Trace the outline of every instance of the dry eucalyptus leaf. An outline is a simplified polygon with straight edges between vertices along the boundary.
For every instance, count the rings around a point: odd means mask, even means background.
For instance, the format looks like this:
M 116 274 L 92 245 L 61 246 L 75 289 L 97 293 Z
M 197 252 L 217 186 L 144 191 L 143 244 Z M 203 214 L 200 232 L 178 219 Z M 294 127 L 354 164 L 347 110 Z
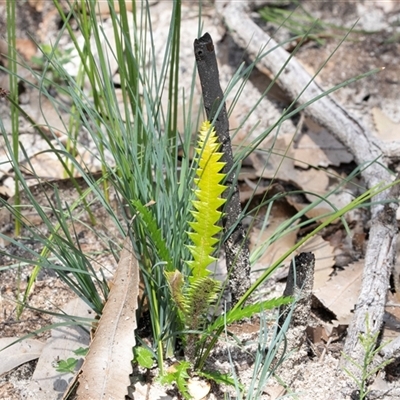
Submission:
M 78 380 L 79 384 L 77 391 L 78 398 L 84 400 L 117 400 L 124 399 L 128 392 L 127 388 L 130 384 L 129 376 L 132 372 L 131 362 L 133 357 L 132 349 L 135 345 L 135 338 L 134 331 L 137 327 L 136 312 L 138 305 L 139 283 L 139 265 L 133 251 L 131 240 L 128 234 L 124 241 L 123 248 L 108 299 L 104 307 L 103 312 L 92 343 L 81 370 L 81 374 Z
M 46 152 L 37 154 L 30 158 L 29 162 L 21 163 L 21 168 L 24 173 L 34 176 L 37 176 L 44 180 L 63 179 L 65 176 L 65 170 L 61 162 L 57 157 L 55 153 L 51 152 Z M 77 173 L 74 174 L 76 177 Z M 59 146 L 55 146 L 56 148 Z
M 26 339 L 12 345 L 11 344 L 19 339 L 18 337 L 5 337 L 0 339 L 0 359 L 2 360 L 0 364 L 0 376 L 29 361 L 39 358 L 45 343 L 38 340 L 32 339 Z M 6 349 L 1 351 L 5 346 L 11 346 Z
M 302 246 L 300 247 L 299 252 L 312 252 L 315 256 L 314 282 L 313 286 L 315 290 L 325 285 L 329 279 L 330 275 L 333 271 L 333 267 L 335 263 L 334 254 L 334 247 L 330 245 L 329 241 L 325 241 L 320 235 L 315 236 Z
M 37 11 L 35 12 L 41 12 L 43 9 L 44 8 L 44 4 L 43 4 L 45 0 L 28 0 L 29 5 Z
M 286 388 L 283 386 L 276 383 L 272 384 L 274 385 L 268 386 L 264 389 L 264 393 L 268 395 L 269 396 L 268 399 L 271 400 L 277 400 L 282 398 L 286 391 Z
M 37 47 L 36 45 L 33 41 L 29 39 L 17 38 L 16 41 L 16 46 L 18 53 L 24 57 L 25 59 L 29 61 L 35 55 L 37 51 Z
M 326 171 L 318 169 L 311 168 L 307 170 L 296 170 L 294 175 L 293 180 L 302 190 L 322 195 L 326 193 L 329 183 L 329 177 Z
M 57 108 L 56 104 L 49 100 L 48 98 L 36 91 L 29 91 L 29 103 L 22 105 L 23 109 L 35 123 L 37 125 L 43 127 L 50 127 L 57 133 L 61 132 L 63 133 L 67 131 L 71 115 L 60 107 Z
M 263 146 L 267 150 L 253 152 L 249 157 L 257 174 L 255 175 L 269 179 L 280 179 L 288 182 L 292 180 L 294 175 L 294 156 L 292 148 L 293 134 L 285 134 L 278 137 L 279 138 L 269 137 L 264 141 Z
M 372 107 L 372 115 L 378 135 L 378 138 L 384 141 L 389 141 L 387 142 L 393 141 L 400 140 L 400 134 L 399 136 L 400 128 L 400 123 L 396 123 L 389 118 L 381 109 L 377 107 Z
M 295 165 L 302 168 L 308 168 L 310 165 L 316 167 L 326 167 L 332 165 L 337 166 L 351 162 L 353 158 L 352 154 L 336 139 L 325 129 L 320 127 L 314 122 L 306 117 L 305 122 L 309 129 L 307 133 L 302 134 L 298 140 L 294 149 Z
M 164 390 L 159 383 L 155 382 L 151 384 L 143 384 L 142 382 L 138 382 L 133 386 L 135 387 L 134 394 L 134 400 L 173 400 L 173 398 L 167 394 L 166 394 Z
M 252 253 L 258 248 L 262 248 L 263 244 L 271 238 L 276 233 L 280 226 L 293 216 L 293 211 L 288 206 L 286 202 L 276 202 L 271 211 L 268 222 L 268 226 L 262 231 L 258 228 L 254 228 L 251 233 L 250 240 L 250 249 Z M 287 233 L 276 240 L 271 244 L 267 248 L 263 249 L 263 254 L 261 257 L 253 267 L 253 273 L 264 269 L 270 266 L 296 243 L 298 229 L 293 229 L 291 232 Z
M 305 213 L 306 216 L 311 219 L 313 218 L 317 218 L 318 219 L 322 222 L 327 218 L 325 217 L 318 218 L 321 216 L 325 216 L 329 213 L 333 211 L 331 207 L 328 206 L 324 203 L 320 203 L 320 204 L 314 207 Z M 288 195 L 286 198 L 289 204 L 290 204 L 298 211 L 300 211 L 309 206 L 309 204 L 298 201 L 300 199 L 295 196 Z
M 56 371 L 57 360 L 66 360 L 70 358 L 80 359 L 73 352 L 82 347 L 87 347 L 89 343 L 89 336 L 88 331 L 77 325 L 72 325 L 55 327 L 51 331 L 51 336 L 47 341 L 41 354 L 27 391 L 28 395 L 27 400 L 52 400 L 60 398 L 68 385 L 70 380 L 73 379 L 73 374 Z M 87 304 L 78 298 L 66 304 L 63 310 L 67 315 L 86 318 L 89 318 L 94 316 Z M 58 318 L 53 322 L 63 322 L 66 321 Z M 79 370 L 79 363 L 77 367 Z
M 340 271 L 322 286 L 314 291 L 313 293 L 324 306 L 335 314 L 339 324 L 345 325 L 350 323 L 352 316 L 352 311 L 357 301 L 360 289 L 364 263 L 362 260 L 349 265 L 344 270 Z

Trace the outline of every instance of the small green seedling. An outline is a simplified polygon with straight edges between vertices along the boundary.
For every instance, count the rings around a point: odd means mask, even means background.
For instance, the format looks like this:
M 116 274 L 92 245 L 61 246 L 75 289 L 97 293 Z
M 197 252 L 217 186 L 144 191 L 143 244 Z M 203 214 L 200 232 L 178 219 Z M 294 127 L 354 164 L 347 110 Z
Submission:
M 373 366 L 374 359 L 378 354 L 388 343 L 386 342 L 377 347 L 376 347 L 379 331 L 374 334 L 372 334 L 369 322 L 368 313 L 365 320 L 366 326 L 366 332 L 359 335 L 359 339 L 364 351 L 364 356 L 363 363 L 360 364 L 344 353 L 341 354 L 360 372 L 357 375 L 345 367 L 344 370 L 355 382 L 358 388 L 358 396 L 359 400 L 363 400 L 366 399 L 370 391 L 368 385 L 371 378 L 394 360 L 391 359 L 385 360 L 376 366 Z
M 71 357 L 66 360 L 58 360 L 57 364 L 56 368 L 55 366 L 57 372 L 74 374 L 76 370 L 76 367 L 79 361 L 79 359 L 72 357 Z M 81 347 L 76 350 L 72 352 L 77 356 L 85 357 L 87 354 L 89 350 L 89 348 L 87 348 Z
M 153 365 L 154 360 L 154 356 L 153 352 L 149 349 L 145 347 L 141 346 L 140 346 L 133 348 L 134 357 L 134 361 L 136 361 L 141 367 L 150 369 Z
M 66 360 L 59 360 L 57 364 L 56 371 L 58 372 L 65 373 L 69 373 L 73 374 L 75 373 L 75 369 L 79 360 L 71 357 Z
M 164 375 L 160 378 L 160 382 L 165 385 L 166 384 L 176 384 L 176 385 L 182 396 L 186 399 L 190 399 L 192 398 L 188 390 L 188 381 L 190 377 L 188 371 L 191 367 L 190 363 L 186 361 L 181 361 L 169 369 L 168 373 Z
M 87 354 L 89 350 L 89 348 L 87 347 L 81 347 L 76 350 L 72 352 L 77 356 L 80 356 L 85 357 Z

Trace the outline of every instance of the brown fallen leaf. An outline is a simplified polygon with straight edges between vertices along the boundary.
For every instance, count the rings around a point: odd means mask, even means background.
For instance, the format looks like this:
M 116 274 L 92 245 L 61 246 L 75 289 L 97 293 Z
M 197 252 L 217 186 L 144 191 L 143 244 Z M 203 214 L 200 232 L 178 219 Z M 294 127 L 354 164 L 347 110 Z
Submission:
M 399 135 L 400 123 L 397 123 L 390 119 L 381 109 L 377 107 L 373 107 L 371 111 L 374 122 L 377 132 L 379 139 L 390 142 L 390 141 L 394 141 L 399 140 Z
M 334 254 L 334 249 L 329 242 L 324 240 L 320 235 L 315 236 L 298 249 L 298 252 L 310 252 L 314 253 L 316 262 L 315 261 L 314 278 L 314 290 L 324 286 L 329 279 L 330 275 L 333 271 L 333 267 L 335 263 Z
M 23 56 L 25 60 L 30 61 L 37 51 L 37 47 L 35 43 L 30 39 L 27 39 L 20 38 L 16 39 L 16 47 L 19 54 Z
M 295 166 L 306 169 L 311 165 L 315 167 L 319 167 L 338 166 L 352 161 L 353 157 L 346 147 L 344 146 L 325 129 L 319 126 L 309 118 L 305 118 L 305 124 L 308 128 L 306 133 L 301 134 L 294 149 Z
M 71 325 L 65 326 L 55 326 L 51 331 L 51 336 L 47 341 L 40 355 L 35 371 L 27 388 L 26 400 L 33 400 L 37 399 L 44 400 L 53 400 L 59 397 L 75 374 L 63 372 L 56 371 L 56 361 L 70 358 L 81 359 L 73 352 L 81 347 L 87 348 L 89 341 L 89 334 L 84 328 L 71 322 Z M 82 299 L 76 298 L 63 307 L 63 311 L 68 315 L 84 318 L 89 318 L 92 316 L 90 308 Z M 66 322 L 61 318 L 54 318 L 54 323 Z M 83 363 L 80 359 L 76 369 Z
M 360 290 L 364 262 L 362 260 L 349 265 L 342 271 L 340 271 L 322 286 L 314 291 L 313 293 L 324 306 L 335 314 L 339 324 L 345 325 L 350 323 L 352 316 L 352 311 L 357 301 Z
M 134 331 L 137 327 L 136 312 L 138 305 L 139 283 L 139 267 L 138 262 L 133 252 L 132 244 L 129 235 L 124 240 L 123 248 L 108 299 L 106 303 L 93 340 L 90 346 L 89 351 L 81 370 L 81 374 L 78 380 L 77 398 L 83 400 L 114 400 L 124 399 L 130 382 L 129 376 L 132 371 L 131 363 L 133 356 L 132 349 L 135 344 L 135 338 Z
M 201 400 L 206 398 L 206 397 L 209 393 L 211 389 L 211 384 L 203 379 L 194 378 L 190 378 L 188 382 L 188 390 L 193 400 Z
M 39 358 L 40 355 L 45 344 L 39 340 L 33 339 L 26 339 L 14 344 L 11 344 L 18 341 L 19 337 L 5 337 L 0 339 L 0 357 L 2 361 L 0 367 L 0 376 L 29 361 Z M 11 346 L 3 350 L 1 350 L 7 346 Z
M 37 11 L 35 12 L 42 12 L 44 7 L 44 0 L 28 0 L 29 5 Z
M 284 253 L 289 249 L 294 246 L 297 237 L 298 229 L 294 229 L 279 238 L 267 246 L 266 245 L 271 237 L 276 233 L 280 226 L 293 216 L 293 211 L 287 206 L 286 202 L 277 202 L 273 207 L 270 217 L 268 221 L 268 225 L 265 229 L 253 228 L 250 237 L 250 249 L 252 253 L 257 252 L 261 252 L 262 254 L 253 267 L 253 272 L 260 272 L 274 263 Z

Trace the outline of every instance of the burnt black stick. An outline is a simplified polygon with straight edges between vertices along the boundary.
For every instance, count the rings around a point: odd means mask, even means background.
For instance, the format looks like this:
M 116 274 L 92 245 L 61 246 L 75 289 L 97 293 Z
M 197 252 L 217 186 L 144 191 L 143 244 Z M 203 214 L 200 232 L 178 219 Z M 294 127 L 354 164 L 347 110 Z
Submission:
M 236 304 L 239 299 L 247 290 L 250 286 L 250 268 L 248 244 L 245 231 L 240 221 L 241 213 L 241 207 L 238 187 L 234 169 L 233 155 L 229 133 L 229 123 L 224 97 L 219 80 L 219 74 L 214 46 L 211 36 L 206 32 L 202 37 L 194 40 L 194 52 L 196 60 L 197 68 L 201 83 L 204 105 L 208 120 L 212 122 L 217 114 L 214 125 L 220 144 L 221 142 L 222 159 L 226 164 L 223 171 L 226 175 L 225 184 L 232 190 L 226 190 L 223 196 L 228 199 L 224 210 L 223 225 L 224 233 L 229 235 L 225 240 L 224 245 L 229 281 L 233 304 Z

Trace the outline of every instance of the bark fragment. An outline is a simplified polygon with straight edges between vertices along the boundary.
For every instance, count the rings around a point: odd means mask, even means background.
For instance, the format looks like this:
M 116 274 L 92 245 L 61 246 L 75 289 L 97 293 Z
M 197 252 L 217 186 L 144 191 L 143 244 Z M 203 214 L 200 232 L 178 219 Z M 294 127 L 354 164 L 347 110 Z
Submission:
M 289 350 L 300 347 L 304 341 L 306 329 L 309 323 L 309 319 L 311 311 L 311 300 L 313 287 L 315 260 L 314 253 L 308 252 L 306 253 L 301 253 L 295 257 L 290 266 L 286 286 L 283 295 L 295 297 L 297 301 L 294 307 L 287 335 L 288 341 L 287 345 Z M 279 326 L 282 327 L 292 307 L 291 305 L 286 305 L 281 308 L 281 315 L 279 319 Z

